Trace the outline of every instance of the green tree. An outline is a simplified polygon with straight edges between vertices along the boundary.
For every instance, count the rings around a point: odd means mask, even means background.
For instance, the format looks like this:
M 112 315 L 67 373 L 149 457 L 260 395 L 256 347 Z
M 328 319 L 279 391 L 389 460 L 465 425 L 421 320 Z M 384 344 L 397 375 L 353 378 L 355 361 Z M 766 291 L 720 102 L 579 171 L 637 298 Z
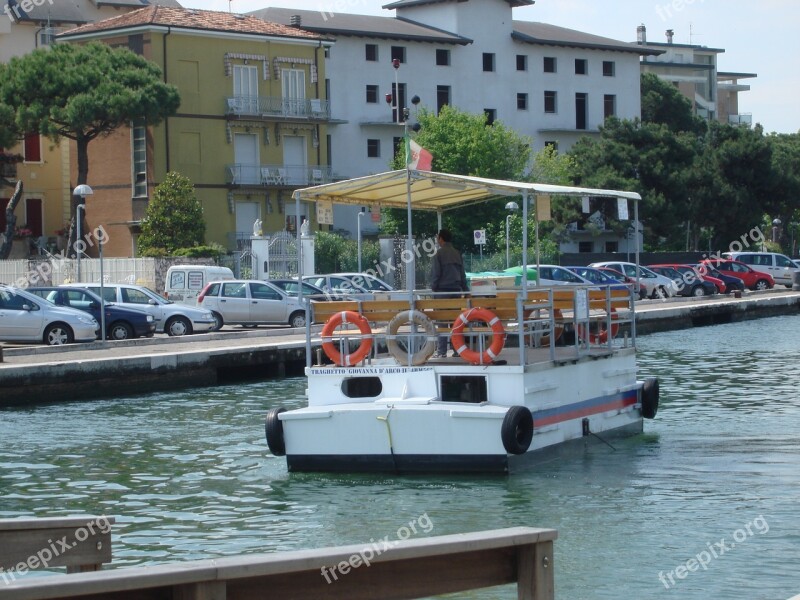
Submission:
M 77 184 L 87 183 L 89 170 L 88 146 L 91 141 L 130 123 L 133 119 L 144 119 L 150 125 L 155 125 L 164 118 L 175 113 L 180 103 L 178 89 L 163 82 L 161 70 L 154 64 L 124 48 L 113 48 L 98 41 L 82 45 L 64 43 L 48 48 L 41 48 L 23 56 L 12 58 L 4 69 L 0 81 L 0 121 L 13 112 L 15 128 L 23 132 L 38 132 L 55 141 L 63 137 L 74 140 L 77 146 Z M 71 215 L 74 221 L 76 207 L 81 198 L 72 198 Z
M 421 127 L 415 138 L 416 142 L 433 154 L 432 170 L 445 173 L 511 180 L 521 179 L 530 161 L 530 140 L 521 136 L 498 121 L 488 125 L 484 114 L 471 114 L 449 106 L 444 106 L 438 115 L 427 109 L 420 110 L 417 116 Z M 504 207 L 507 200 L 500 199 L 496 201 L 451 211 L 444 214 L 443 225 L 453 231 L 455 246 L 464 249 L 473 249 L 473 230 L 482 228 L 491 223 L 503 221 L 506 215 Z M 418 238 L 427 237 L 436 232 L 436 214 L 426 213 L 413 215 L 414 231 Z M 398 232 L 403 235 L 407 229 L 405 211 L 396 210 L 388 212 L 382 223 L 382 231 L 391 234 Z M 392 164 L 393 169 L 405 168 L 405 150 L 401 149 Z
M 675 86 L 652 73 L 642 73 L 641 78 L 641 121 L 648 123 L 664 124 L 673 132 L 687 132 L 702 135 L 706 130 L 706 122 L 694 114 L 691 103 Z
M 142 224 L 142 231 L 138 242 L 141 253 L 165 251 L 170 254 L 181 248 L 189 248 L 203 244 L 205 232 L 205 222 L 201 204 L 195 195 L 191 180 L 177 173 L 170 171 L 162 183 L 156 187 Z
M 354 272 L 358 271 L 358 247 L 357 240 L 346 239 L 335 233 L 321 231 L 316 233 L 315 240 L 315 270 L 319 273 Z M 380 251 L 378 241 L 362 239 L 362 270 L 376 269 L 376 265 L 379 261 Z

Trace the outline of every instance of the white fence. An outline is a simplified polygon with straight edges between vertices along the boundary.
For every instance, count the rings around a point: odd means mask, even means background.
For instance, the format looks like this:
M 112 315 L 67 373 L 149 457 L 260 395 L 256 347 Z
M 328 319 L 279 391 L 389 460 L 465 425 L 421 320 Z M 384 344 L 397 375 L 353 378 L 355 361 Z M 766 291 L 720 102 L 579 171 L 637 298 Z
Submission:
M 58 257 L 27 260 L 12 260 L 0 261 L 0 282 L 21 287 L 33 287 L 75 282 L 100 282 L 100 259 L 86 258 L 80 260 L 81 277 L 77 277 L 77 261 L 73 259 L 66 259 Z M 165 262 L 152 258 L 109 258 L 102 261 L 104 283 L 127 283 L 147 286 L 157 291 L 159 287 L 163 288 L 163 276 L 162 269 L 158 263 Z

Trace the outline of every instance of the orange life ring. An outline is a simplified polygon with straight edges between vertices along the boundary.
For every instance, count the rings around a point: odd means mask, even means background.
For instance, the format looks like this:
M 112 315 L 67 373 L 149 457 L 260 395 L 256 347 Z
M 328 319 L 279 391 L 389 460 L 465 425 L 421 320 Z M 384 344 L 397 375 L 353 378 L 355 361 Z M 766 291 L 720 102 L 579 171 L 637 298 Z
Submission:
M 588 336 L 588 341 L 593 345 L 601 345 L 606 344 L 609 340 L 609 330 L 605 328 L 606 318 L 600 321 L 600 328 L 596 333 L 592 333 L 590 329 Z M 615 338 L 618 332 L 619 324 L 616 322 L 618 318 L 615 308 L 611 307 L 610 317 L 612 321 L 611 328 L 611 339 Z M 587 341 L 586 329 L 584 325 L 578 325 L 578 334 L 582 341 Z
M 556 308 L 557 309 L 553 309 L 554 333 L 555 342 L 558 342 L 562 335 L 564 330 L 563 317 L 561 310 Z M 538 341 L 539 348 L 540 347 L 550 346 L 550 334 L 545 334 L 540 337 Z M 525 311 L 524 318 L 527 322 L 533 313 L 541 309 L 532 309 Z
M 456 351 L 462 359 L 475 365 L 491 363 L 502 351 L 505 341 L 505 330 L 500 320 L 492 311 L 482 308 L 466 309 L 457 317 L 452 326 L 452 344 Z M 466 344 L 463 332 L 465 325 L 471 322 L 483 322 L 490 326 L 493 333 L 492 344 L 481 354 L 469 348 Z
M 371 350 L 373 342 L 372 333 L 368 320 L 358 313 L 351 311 L 343 311 L 332 315 L 325 324 L 321 333 L 322 346 L 325 353 L 337 366 L 351 366 L 357 364 L 366 358 Z M 342 324 L 352 324 L 357 326 L 361 334 L 361 344 L 353 353 L 344 355 L 337 350 L 333 342 L 333 332 Z

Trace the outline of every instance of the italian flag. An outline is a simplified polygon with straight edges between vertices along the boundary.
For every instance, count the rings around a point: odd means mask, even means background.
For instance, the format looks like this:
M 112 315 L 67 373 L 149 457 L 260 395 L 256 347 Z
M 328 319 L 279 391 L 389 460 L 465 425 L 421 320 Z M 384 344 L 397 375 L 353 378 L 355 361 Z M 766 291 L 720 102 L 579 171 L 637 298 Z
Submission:
M 432 167 L 432 154 L 414 141 L 409 138 L 407 148 L 407 157 L 410 157 L 408 165 L 410 169 L 425 171 L 431 171 Z

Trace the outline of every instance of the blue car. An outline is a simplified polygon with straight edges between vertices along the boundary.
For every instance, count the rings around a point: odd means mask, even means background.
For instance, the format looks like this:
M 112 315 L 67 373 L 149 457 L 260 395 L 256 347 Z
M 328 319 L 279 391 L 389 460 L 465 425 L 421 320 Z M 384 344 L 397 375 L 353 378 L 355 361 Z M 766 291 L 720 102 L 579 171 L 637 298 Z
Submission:
M 155 334 L 156 324 L 153 316 L 142 311 L 118 306 L 112 303 L 105 302 L 105 313 L 106 337 L 111 340 L 121 340 L 139 337 L 151 337 Z M 45 287 L 27 288 L 28 292 L 36 295 L 58 306 L 75 308 L 90 313 L 100 324 L 101 320 L 101 298 L 89 290 L 77 288 Z
M 565 268 L 575 273 L 581 277 L 598 285 L 609 286 L 613 290 L 630 290 L 630 285 L 623 283 L 604 272 L 598 269 L 591 267 L 567 266 Z

